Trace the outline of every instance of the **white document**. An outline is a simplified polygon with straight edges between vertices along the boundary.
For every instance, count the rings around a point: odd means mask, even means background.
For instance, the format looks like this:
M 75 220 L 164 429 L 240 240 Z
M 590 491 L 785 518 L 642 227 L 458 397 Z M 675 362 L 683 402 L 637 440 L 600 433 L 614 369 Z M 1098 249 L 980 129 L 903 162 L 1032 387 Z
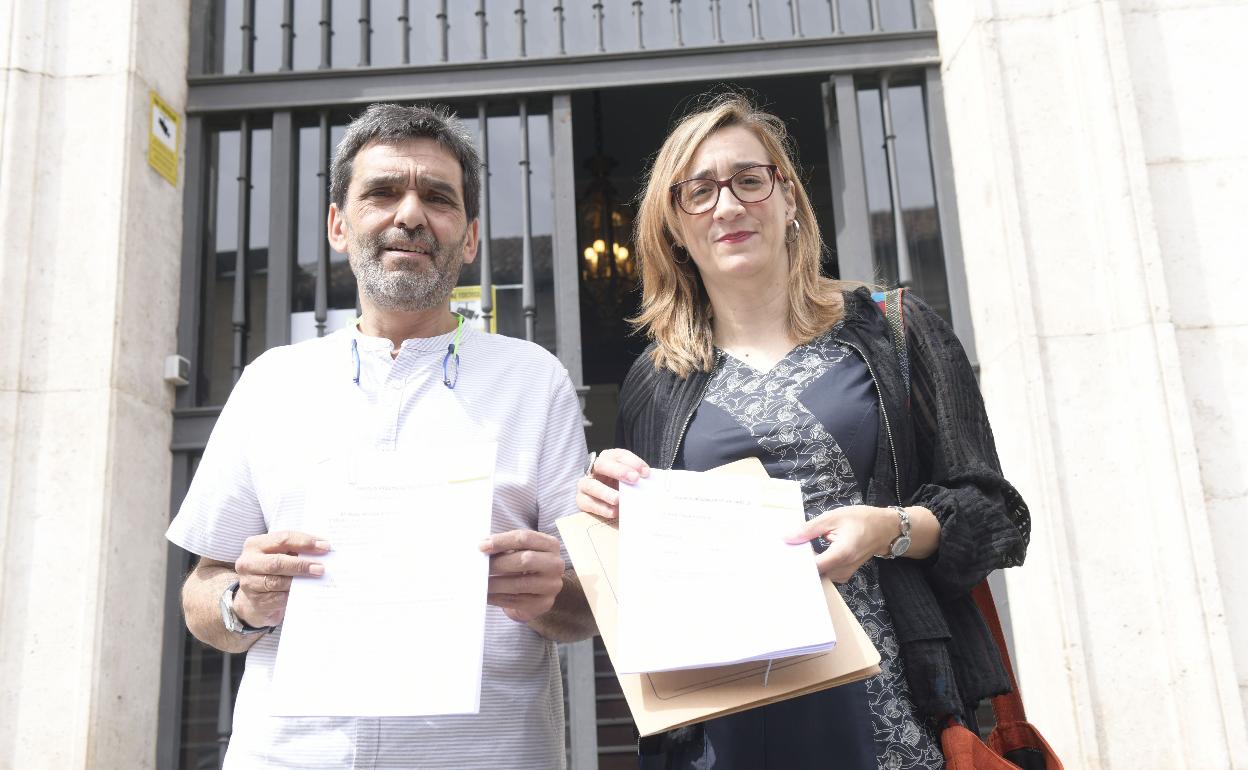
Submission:
M 318 560 L 326 566 L 323 578 L 295 578 L 281 632 L 272 685 L 272 714 L 288 716 L 406 716 L 477 713 L 479 706 L 489 562 L 478 546 L 490 533 L 496 443 L 419 453 L 367 452 L 320 466 L 309 485 L 305 521 L 308 532 L 328 539 L 333 551 Z
M 783 539 L 805 521 L 800 486 L 794 481 L 680 471 L 652 470 L 649 478 L 620 486 L 619 591 L 620 673 L 646 673 L 778 658 L 832 649 L 836 638 L 810 544 L 788 545 Z

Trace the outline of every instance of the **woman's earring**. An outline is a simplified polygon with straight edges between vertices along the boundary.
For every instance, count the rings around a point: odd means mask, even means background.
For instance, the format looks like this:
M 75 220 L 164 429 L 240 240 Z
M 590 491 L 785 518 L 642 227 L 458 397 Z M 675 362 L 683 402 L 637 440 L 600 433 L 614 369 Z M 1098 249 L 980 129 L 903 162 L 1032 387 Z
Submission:
M 785 243 L 792 243 L 796 241 L 800 233 L 800 224 L 795 218 L 789 223 L 791 226 L 791 233 L 787 232 L 788 228 L 786 228 L 786 234 Z
M 679 244 L 673 244 L 672 250 L 673 254 L 672 258 L 674 263 L 682 265 L 688 264 L 689 260 L 688 252 Z M 684 253 L 685 257 L 683 260 L 677 258 L 676 254 Z

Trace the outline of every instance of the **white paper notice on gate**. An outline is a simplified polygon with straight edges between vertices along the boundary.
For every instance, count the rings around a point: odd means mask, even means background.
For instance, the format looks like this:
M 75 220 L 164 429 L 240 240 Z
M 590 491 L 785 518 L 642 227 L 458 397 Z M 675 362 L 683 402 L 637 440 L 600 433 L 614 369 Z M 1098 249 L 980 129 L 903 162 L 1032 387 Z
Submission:
M 295 578 L 282 627 L 271 690 L 271 714 L 282 716 L 418 716 L 478 713 L 490 558 L 478 546 L 490 534 L 495 444 L 448 452 L 368 452 L 321 465 L 308 487 L 304 524 L 309 532 L 328 540 L 333 551 L 317 559 L 326 567 L 322 578 Z

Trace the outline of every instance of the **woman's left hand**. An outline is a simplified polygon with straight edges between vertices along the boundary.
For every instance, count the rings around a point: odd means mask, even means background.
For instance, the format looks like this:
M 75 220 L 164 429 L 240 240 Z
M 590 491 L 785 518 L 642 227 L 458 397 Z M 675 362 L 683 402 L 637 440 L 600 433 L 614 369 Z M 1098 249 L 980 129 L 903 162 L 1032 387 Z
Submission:
M 819 573 L 829 575 L 834 582 L 845 583 L 870 558 L 885 551 L 899 533 L 898 514 L 892 509 L 863 505 L 854 505 L 834 509 L 809 520 L 803 527 L 786 538 L 787 543 L 796 544 L 813 540 L 822 536 L 831 543 L 823 553 L 815 555 Z

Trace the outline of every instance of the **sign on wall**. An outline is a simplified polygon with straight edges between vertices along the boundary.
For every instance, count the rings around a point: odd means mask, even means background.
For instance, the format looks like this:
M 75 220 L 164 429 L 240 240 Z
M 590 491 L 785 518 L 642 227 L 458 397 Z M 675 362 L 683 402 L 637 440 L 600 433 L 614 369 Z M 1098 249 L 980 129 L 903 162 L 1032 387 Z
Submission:
M 496 333 L 497 321 L 497 310 L 493 312 L 490 318 L 489 329 L 485 329 L 485 321 L 482 311 L 482 295 L 481 286 L 477 285 L 455 287 L 452 291 L 450 302 L 450 310 L 464 316 L 466 324 L 490 333 Z M 493 308 L 497 308 L 495 287 L 491 285 L 491 304 Z
M 155 91 L 151 91 L 148 146 L 148 163 L 172 185 L 177 186 L 178 164 L 178 147 L 180 135 L 180 119 L 176 111 L 157 95 Z

